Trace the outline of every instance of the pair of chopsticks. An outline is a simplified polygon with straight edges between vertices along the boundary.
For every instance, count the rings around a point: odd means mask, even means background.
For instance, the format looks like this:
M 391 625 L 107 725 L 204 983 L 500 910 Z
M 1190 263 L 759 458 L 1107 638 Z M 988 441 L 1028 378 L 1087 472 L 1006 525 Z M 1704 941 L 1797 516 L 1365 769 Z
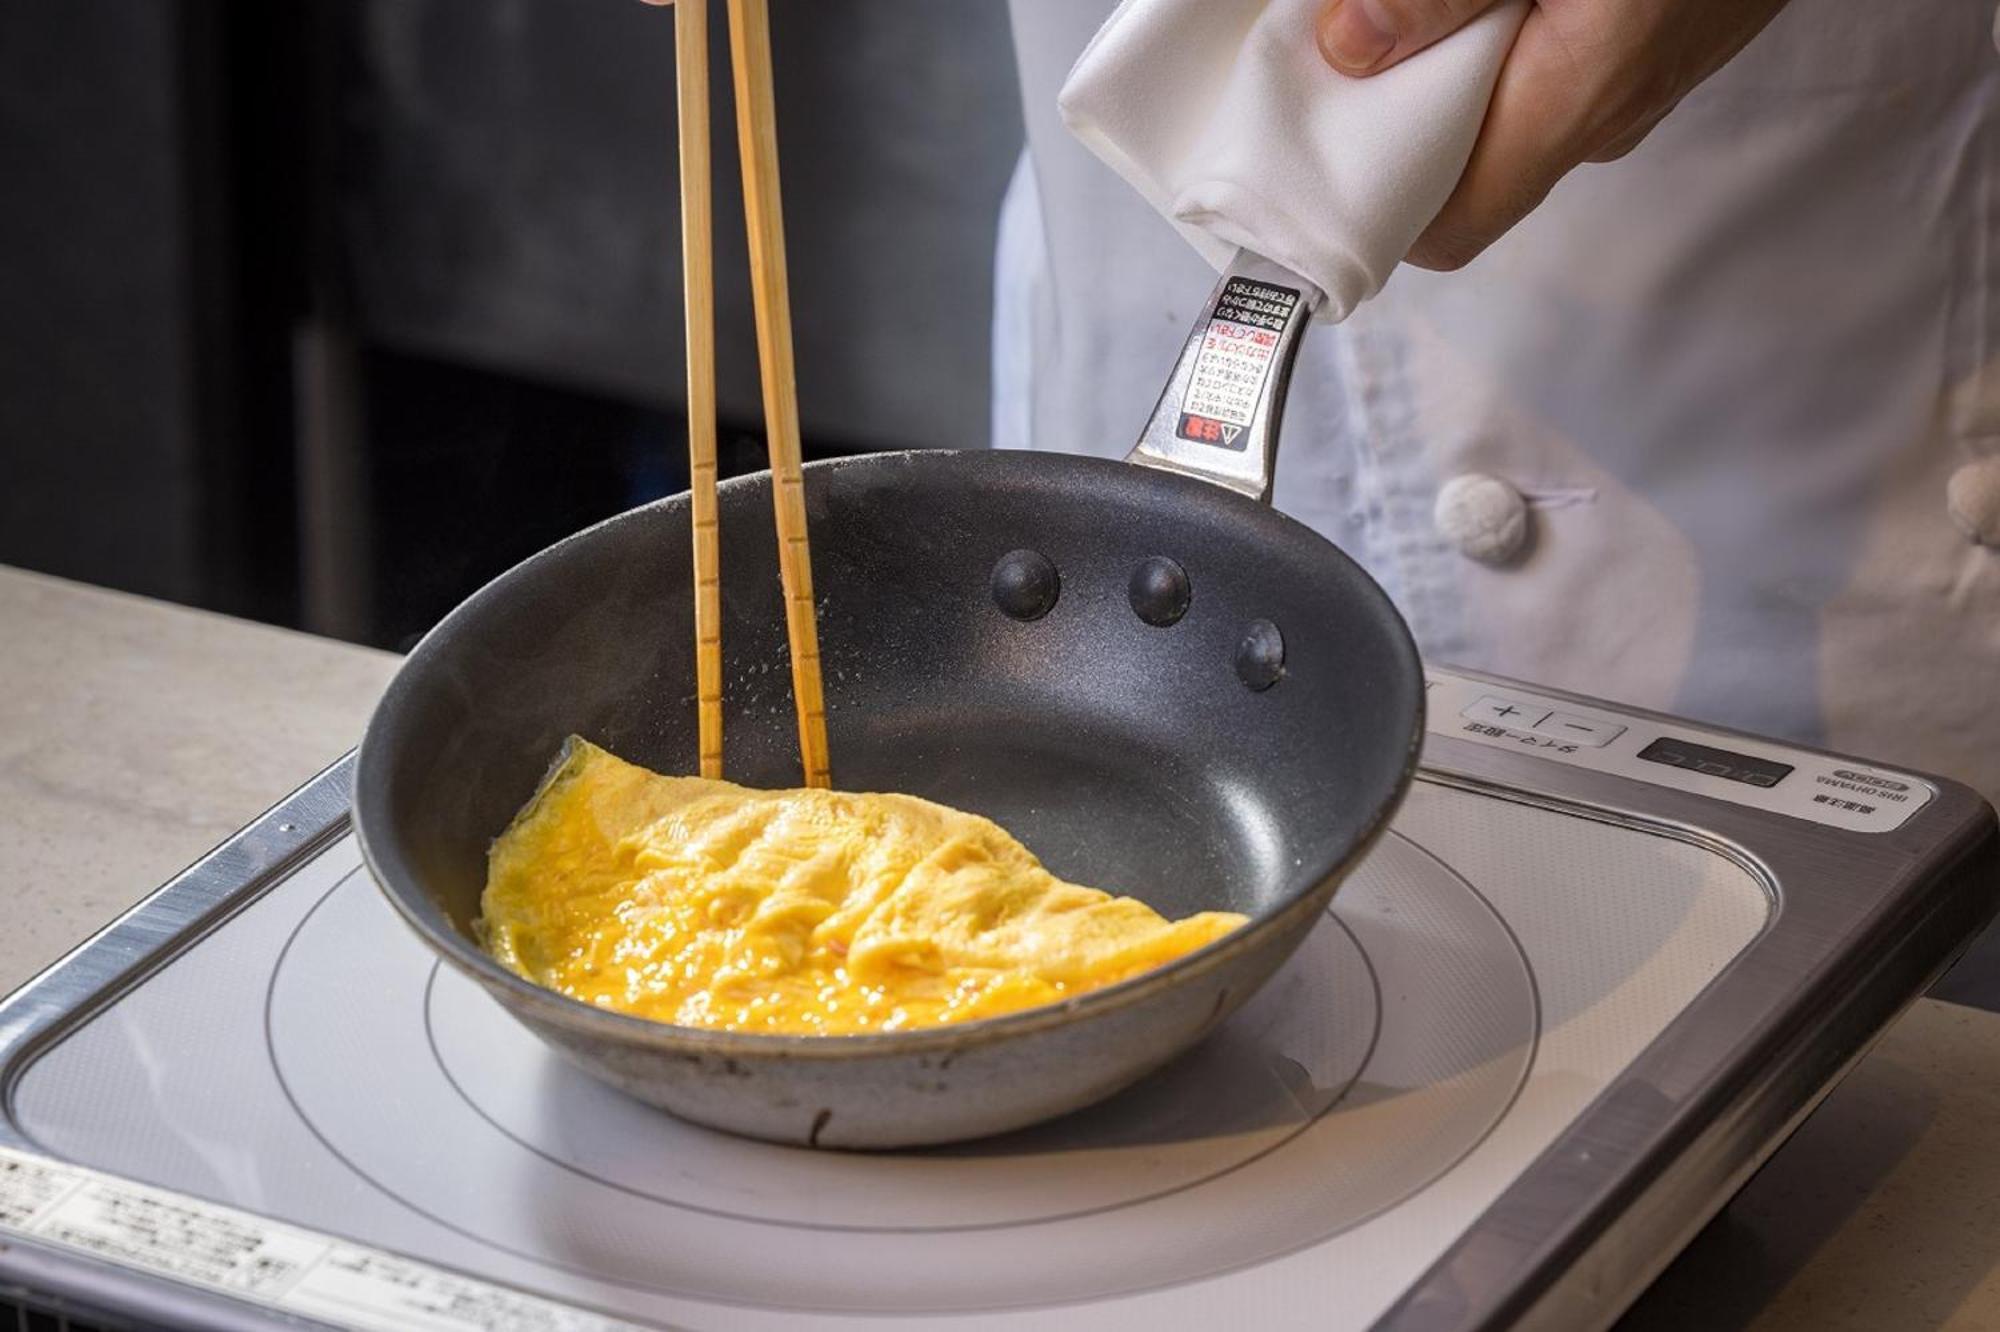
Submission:
M 802 473 L 794 358 L 778 166 L 768 0 L 727 0 L 759 358 L 783 592 L 804 780 L 809 788 L 831 785 Z M 687 404 L 693 520 L 700 773 L 713 779 L 722 775 L 722 669 L 714 362 L 714 304 L 707 0 L 675 0 L 675 20 L 688 382 Z

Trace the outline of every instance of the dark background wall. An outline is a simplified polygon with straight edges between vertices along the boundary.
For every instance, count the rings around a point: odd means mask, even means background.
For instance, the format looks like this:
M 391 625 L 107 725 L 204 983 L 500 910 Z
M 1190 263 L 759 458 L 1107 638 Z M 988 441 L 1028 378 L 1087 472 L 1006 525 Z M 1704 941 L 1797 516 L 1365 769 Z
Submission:
M 181 170 L 187 136 L 179 18 L 168 5 L 135 5 L 114 0 L 0 6 L 0 214 L 0 472 L 0 558 L 44 565 L 72 575 L 186 600 L 199 595 L 199 459 L 191 428 L 196 393 L 191 355 L 196 305 L 189 259 L 188 183 Z
M 0 12 L 0 164 L 12 183 L 0 220 L 0 560 L 395 646 L 499 568 L 583 523 L 685 483 L 671 11 L 618 0 L 17 0 Z M 1004 5 L 984 0 L 773 0 L 781 143 L 807 453 L 985 442 L 992 236 L 999 199 L 1020 147 L 1020 125 Z M 714 10 L 720 389 L 728 470 L 760 466 L 762 443 L 721 5 Z

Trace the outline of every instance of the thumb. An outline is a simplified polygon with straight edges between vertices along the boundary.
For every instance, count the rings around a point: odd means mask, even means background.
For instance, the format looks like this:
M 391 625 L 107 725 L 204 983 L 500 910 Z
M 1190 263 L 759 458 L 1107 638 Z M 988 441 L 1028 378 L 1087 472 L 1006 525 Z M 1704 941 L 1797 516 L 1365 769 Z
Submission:
M 1352 75 L 1369 75 L 1388 68 L 1454 32 L 1494 4 L 1496 0 L 1327 0 L 1316 23 L 1317 42 L 1324 58 L 1338 71 Z

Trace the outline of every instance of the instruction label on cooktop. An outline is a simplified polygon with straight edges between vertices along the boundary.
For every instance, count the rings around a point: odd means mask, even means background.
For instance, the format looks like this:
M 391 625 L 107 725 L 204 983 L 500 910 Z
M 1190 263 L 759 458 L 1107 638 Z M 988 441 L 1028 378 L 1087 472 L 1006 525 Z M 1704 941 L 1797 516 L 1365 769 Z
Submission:
M 96 1172 L 0 1147 L 0 1232 L 10 1231 L 49 1246 L 274 1309 L 374 1332 L 609 1332 L 638 1326 L 298 1227 Z
M 1238 277 L 1229 279 L 1210 317 L 1183 402 L 1176 432 L 1181 438 L 1234 451 L 1247 449 L 1247 431 L 1275 359 L 1279 338 L 1302 298 L 1297 290 Z

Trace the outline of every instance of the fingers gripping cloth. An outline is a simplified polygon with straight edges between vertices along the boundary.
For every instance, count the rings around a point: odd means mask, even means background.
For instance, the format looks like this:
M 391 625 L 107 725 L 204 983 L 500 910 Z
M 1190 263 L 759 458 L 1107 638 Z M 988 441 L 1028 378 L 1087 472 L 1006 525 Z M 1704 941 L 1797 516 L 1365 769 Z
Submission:
M 1442 207 L 1466 166 L 1500 67 L 1527 11 L 1528 0 L 1504 0 L 1450 37 L 1378 75 L 1356 79 L 1333 70 L 1317 50 L 1313 23 L 1323 0 L 1124 0 L 1074 65 L 1059 100 L 1066 123 L 1082 142 L 1152 203 L 1220 270 L 1239 247 L 1269 257 L 1310 279 L 1328 294 L 1323 317 L 1341 319 L 1380 289 L 1404 254 Z

